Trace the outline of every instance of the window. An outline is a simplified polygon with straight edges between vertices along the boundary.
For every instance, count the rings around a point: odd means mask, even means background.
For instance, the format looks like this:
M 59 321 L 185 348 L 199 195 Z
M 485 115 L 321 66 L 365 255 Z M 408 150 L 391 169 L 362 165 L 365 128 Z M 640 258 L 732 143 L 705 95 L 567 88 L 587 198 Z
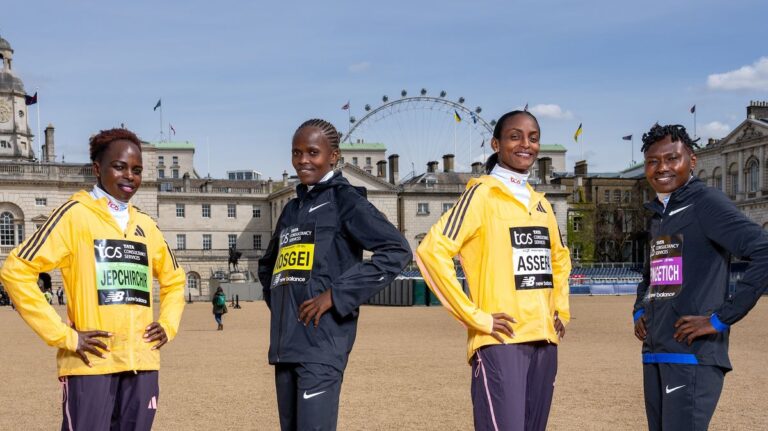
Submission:
M 372 157 L 366 157 L 366 166 L 370 166 L 372 161 L 371 158 Z
M 174 165 L 178 165 L 178 156 L 172 156 L 172 164 Z
M 227 217 L 230 218 L 236 218 L 236 205 L 234 204 L 228 204 L 227 207 Z
M 179 218 L 184 218 L 185 216 L 185 204 L 181 204 L 177 203 L 176 206 L 176 217 Z
M 453 204 L 451 203 L 443 203 L 442 206 L 442 213 L 444 213 L 448 211 L 452 208 Z
M 14 219 L 13 215 L 9 212 L 3 212 L 0 216 L 0 245 L 5 246 L 12 246 L 16 245 L 16 240 L 14 223 Z
M 571 248 L 571 258 L 575 260 L 580 260 L 582 256 L 582 249 L 581 244 L 577 243 L 574 243 Z
M 35 205 L 38 206 L 46 206 L 47 204 L 47 198 L 35 198 Z
M 258 206 L 254 205 L 252 209 L 252 217 L 255 218 L 260 218 L 261 216 L 261 208 Z
M 631 191 L 625 191 L 624 194 L 624 203 L 630 203 L 632 198 L 631 195 L 632 195 Z
M 712 186 L 717 189 L 722 190 L 722 176 L 720 168 L 718 167 L 713 170 L 712 179 Z
M 179 178 L 179 170 L 177 169 L 172 169 L 172 178 L 177 179 Z
M 0 148 L 11 148 L 10 143 L 9 145 L 8 141 L 3 140 L 1 141 L 0 142 Z
M 165 170 L 163 169 L 159 169 L 158 172 L 158 178 L 162 178 L 161 179 L 165 178 Z
M 613 193 L 613 199 L 614 203 L 621 203 L 622 195 L 622 194 L 621 190 L 614 190 Z
M 622 218 L 622 232 L 627 233 L 632 232 L 634 215 L 632 211 L 628 210 L 624 210 L 621 214 Z
M 357 166 L 358 164 L 358 159 L 357 157 L 353 157 L 353 165 Z
M 574 202 L 576 203 L 580 201 L 579 196 L 579 190 L 575 188 L 574 189 L 572 195 L 572 202 Z
M 604 203 L 610 203 L 610 190 L 605 190 L 604 193 Z
M 206 203 L 205 203 L 203 204 L 202 205 L 202 218 L 210 218 L 211 216 L 211 205 Z
M 164 165 L 164 156 L 160 155 L 162 156 L 158 156 L 158 165 Z
M 186 248 L 186 234 L 177 234 L 177 250 L 185 250 Z
M 212 246 L 212 238 L 211 234 L 203 234 L 202 239 L 202 246 L 203 250 L 211 250 Z
M 572 227 L 574 232 L 579 232 L 582 230 L 583 226 L 583 218 L 580 216 L 574 216 L 572 220 Z
M 758 191 L 759 187 L 759 168 L 757 160 L 753 159 L 747 164 L 746 180 L 748 192 L 753 193 Z
M 192 289 L 199 289 L 200 285 L 200 275 L 195 272 L 190 272 L 188 273 L 187 274 L 187 288 L 191 290 Z
M 261 250 L 262 248 L 262 235 L 260 234 L 254 234 L 253 237 L 253 248 L 256 250 Z
M 229 234 L 228 237 L 228 248 L 231 248 L 236 247 L 237 243 L 237 235 L 235 234 Z
M 418 203 L 417 206 L 417 215 L 428 215 L 429 213 L 429 204 L 427 203 Z
M 23 110 L 19 110 L 18 112 L 18 116 L 21 118 L 25 117 L 24 116 L 24 112 Z

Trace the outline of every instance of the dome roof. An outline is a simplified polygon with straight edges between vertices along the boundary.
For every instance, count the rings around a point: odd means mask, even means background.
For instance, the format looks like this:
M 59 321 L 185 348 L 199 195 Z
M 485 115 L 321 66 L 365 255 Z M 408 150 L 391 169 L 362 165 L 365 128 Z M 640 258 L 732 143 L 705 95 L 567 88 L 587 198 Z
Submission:
M 0 37 L 0 50 L 12 50 L 11 46 L 8 41 Z
M 14 75 L 8 72 L 0 72 L 0 92 L 16 92 L 25 93 L 25 92 L 22 80 Z

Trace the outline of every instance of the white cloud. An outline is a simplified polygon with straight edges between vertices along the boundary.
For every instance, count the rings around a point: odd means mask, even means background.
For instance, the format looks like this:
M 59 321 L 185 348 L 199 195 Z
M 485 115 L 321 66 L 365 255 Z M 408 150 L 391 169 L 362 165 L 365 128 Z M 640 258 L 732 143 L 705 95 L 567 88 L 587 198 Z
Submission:
M 768 57 L 762 57 L 752 65 L 748 65 L 735 70 L 719 74 L 712 74 L 707 77 L 707 88 L 719 90 L 757 90 L 768 91 Z
M 729 125 L 722 123 L 718 121 L 714 121 L 699 127 L 698 134 L 704 137 L 710 138 L 723 138 L 731 131 L 731 127 Z
M 538 117 L 543 117 L 557 119 L 570 119 L 574 117 L 571 111 L 564 111 L 559 105 L 553 104 L 539 104 L 529 108 L 529 111 Z
M 356 63 L 349 66 L 349 71 L 353 73 L 360 73 L 369 70 L 371 67 L 371 63 L 367 61 L 363 61 L 363 62 Z

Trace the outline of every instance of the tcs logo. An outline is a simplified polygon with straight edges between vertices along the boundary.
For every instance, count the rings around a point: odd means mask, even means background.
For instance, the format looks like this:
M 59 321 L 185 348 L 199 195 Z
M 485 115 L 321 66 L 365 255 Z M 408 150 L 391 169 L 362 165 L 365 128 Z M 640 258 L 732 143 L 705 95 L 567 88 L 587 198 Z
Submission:
M 525 233 L 514 231 L 513 230 L 514 242 L 517 245 L 533 245 L 533 235 L 529 232 Z
M 122 249 L 118 246 L 109 246 L 101 244 L 96 244 L 95 247 L 101 259 L 118 259 L 123 257 Z

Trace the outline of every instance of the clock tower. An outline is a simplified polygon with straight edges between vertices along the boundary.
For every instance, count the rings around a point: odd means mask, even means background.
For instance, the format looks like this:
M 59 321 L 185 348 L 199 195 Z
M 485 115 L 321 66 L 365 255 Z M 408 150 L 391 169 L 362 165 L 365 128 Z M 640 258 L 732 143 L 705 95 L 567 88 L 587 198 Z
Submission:
M 26 94 L 21 79 L 15 76 L 12 68 L 13 50 L 8 42 L 0 36 L 0 160 L 33 160 L 35 156 L 33 149 L 33 136 L 27 122 L 27 107 L 25 103 Z

